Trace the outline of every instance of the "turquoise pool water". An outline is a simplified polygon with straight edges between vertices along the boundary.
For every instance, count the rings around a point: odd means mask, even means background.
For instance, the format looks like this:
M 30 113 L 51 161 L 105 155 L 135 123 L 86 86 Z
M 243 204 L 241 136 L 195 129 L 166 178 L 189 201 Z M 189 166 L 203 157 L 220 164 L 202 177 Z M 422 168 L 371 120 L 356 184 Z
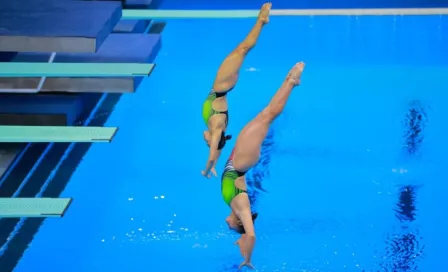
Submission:
M 301 86 L 294 91 L 284 113 L 273 126 L 261 163 L 251 175 L 256 209 L 260 215 L 256 223 L 258 239 L 253 261 L 258 271 L 442 271 L 447 238 L 444 233 L 448 226 L 446 189 L 446 136 L 448 132 L 446 98 L 447 80 L 447 19 L 441 16 L 343 17 L 307 17 L 273 18 L 243 66 L 238 85 L 229 96 L 230 118 L 229 132 L 235 135 L 269 100 L 293 64 L 302 60 L 307 63 Z M 228 210 L 221 198 L 219 178 L 207 180 L 200 175 L 208 151 L 202 140 L 203 125 L 201 108 L 220 62 L 244 38 L 254 20 L 206 20 L 170 21 L 163 33 L 163 47 L 156 60 L 157 68 L 134 95 L 123 96 L 106 125 L 121 127 L 112 144 L 97 144 L 92 147 L 76 171 L 62 196 L 75 198 L 64 219 L 47 219 L 15 269 L 21 271 L 235 271 L 241 259 L 233 243 L 238 237 L 227 230 L 224 220 Z M 233 144 L 233 139 L 217 167 L 220 172 Z

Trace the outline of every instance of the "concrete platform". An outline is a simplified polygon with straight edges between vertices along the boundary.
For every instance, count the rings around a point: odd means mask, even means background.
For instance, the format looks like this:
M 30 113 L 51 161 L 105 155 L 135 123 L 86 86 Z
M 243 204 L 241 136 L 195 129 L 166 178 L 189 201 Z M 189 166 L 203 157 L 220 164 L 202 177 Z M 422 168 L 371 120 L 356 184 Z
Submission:
M 48 1 L 37 0 L 33 1 L 27 0 L 17 1 L 5 0 L 0 2 L 0 51 L 13 52 L 96 52 L 121 18 L 121 3 L 117 2 L 89 1 L 56 1 L 52 0 Z
M 54 61 L 55 63 L 66 62 L 81 62 L 90 63 L 94 62 L 109 63 L 148 63 L 152 61 L 160 49 L 161 43 L 161 39 L 160 35 L 136 34 L 115 33 L 110 35 L 106 40 L 103 45 L 97 53 L 93 54 L 57 54 Z M 21 57 L 17 56 L 14 61 Z M 48 59 L 47 60 L 43 60 L 45 63 Z
M 111 34 L 97 53 L 78 54 L 70 53 L 65 53 L 57 54 L 54 60 L 55 63 L 68 62 L 82 62 L 87 63 L 91 62 L 114 63 L 128 62 L 137 63 L 147 63 L 154 59 L 161 46 L 160 35 L 134 34 Z M 120 93 L 135 92 L 142 78 L 127 79 L 111 78 L 46 78 L 40 88 L 40 92 L 116 92 Z M 0 92 L 17 93 L 38 92 L 38 88 L 41 78 L 13 78 L 0 78 Z M 15 62 L 47 62 L 49 58 L 50 54 L 34 53 L 20 53 L 12 60 Z
M 113 31 L 115 33 L 143 33 L 148 26 L 150 22 L 149 20 L 121 20 L 115 27 Z M 157 8 L 153 5 L 158 1 L 148 0 L 112 0 L 122 3 L 123 7 L 130 9 L 152 9 Z M 86 1 L 103 1 L 101 0 L 83 0 Z M 103 0 L 106 1 L 111 1 L 109 0 Z
M 113 31 L 115 33 L 142 33 L 146 30 L 149 25 L 150 21 L 148 20 L 121 20 L 115 27 Z
M 0 94 L 0 125 L 34 126 L 64 126 L 73 125 L 83 111 L 83 105 L 80 97 L 76 95 L 67 95 L 38 94 L 33 96 L 27 95 L 10 95 Z
M 152 4 L 153 0 L 125 0 L 125 4 L 126 8 L 133 8 L 144 7 L 148 7 Z

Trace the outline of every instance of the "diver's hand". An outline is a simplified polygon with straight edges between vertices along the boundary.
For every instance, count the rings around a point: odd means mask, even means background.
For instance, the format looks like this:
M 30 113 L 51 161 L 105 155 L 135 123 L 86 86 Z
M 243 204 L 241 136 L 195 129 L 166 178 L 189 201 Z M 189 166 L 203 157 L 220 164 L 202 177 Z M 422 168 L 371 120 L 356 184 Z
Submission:
M 204 177 L 208 178 L 212 177 L 211 176 L 210 172 L 202 171 L 201 172 L 201 173 Z
M 234 243 L 239 247 L 241 255 L 243 256 L 244 260 L 240 265 L 239 268 L 240 269 L 244 268 L 242 267 L 247 267 L 251 269 L 254 269 L 254 266 L 251 264 L 250 255 L 252 254 L 248 254 L 248 250 L 246 246 L 248 242 L 250 242 L 251 237 L 246 234 L 242 234 L 240 238 Z
M 215 164 L 215 160 L 208 159 L 205 170 L 201 171 L 202 175 L 207 178 L 210 178 L 211 176 L 210 172 L 212 172 L 216 177 L 216 171 L 214 166 Z
M 218 176 L 216 170 L 214 166 L 211 170 L 211 172 L 213 175 L 213 176 L 217 177 Z
M 246 267 L 250 269 L 255 269 L 253 265 L 248 261 L 243 261 L 239 266 L 239 270 L 240 270 L 244 267 Z

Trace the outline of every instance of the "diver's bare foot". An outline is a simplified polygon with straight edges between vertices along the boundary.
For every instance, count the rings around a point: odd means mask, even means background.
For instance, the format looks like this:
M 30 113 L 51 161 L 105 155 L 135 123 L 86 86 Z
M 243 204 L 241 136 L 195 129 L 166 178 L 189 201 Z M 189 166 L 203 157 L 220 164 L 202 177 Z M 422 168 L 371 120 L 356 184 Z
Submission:
M 289 71 L 287 78 L 287 82 L 291 83 L 294 85 L 299 85 L 300 83 L 300 81 L 301 75 L 305 67 L 305 63 L 301 62 L 297 63 L 296 63 L 293 68 Z
M 264 4 L 263 5 L 260 10 L 258 17 L 258 20 L 264 24 L 267 24 L 269 21 L 269 14 L 273 3 L 269 2 Z

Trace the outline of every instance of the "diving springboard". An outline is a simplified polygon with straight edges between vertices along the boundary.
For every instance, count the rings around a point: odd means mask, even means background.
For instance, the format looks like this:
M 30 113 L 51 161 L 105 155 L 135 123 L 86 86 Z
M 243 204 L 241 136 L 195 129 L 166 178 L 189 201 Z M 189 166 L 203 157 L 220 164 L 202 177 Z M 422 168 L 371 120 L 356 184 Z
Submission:
M 217 19 L 230 18 L 257 18 L 260 10 L 148 10 L 124 9 L 122 12 L 122 19 L 135 20 L 164 19 L 209 19 L 213 18 Z M 273 16 L 336 16 L 359 15 L 375 15 L 379 16 L 384 15 L 435 15 L 448 14 L 448 8 L 410 8 L 408 9 L 285 9 L 271 10 L 270 15 Z
M 9 218 L 32 217 L 63 217 L 68 208 L 72 202 L 72 198 L 0 198 L 0 218 Z
M 75 77 L 79 78 L 86 77 L 105 77 L 109 78 L 130 77 L 141 77 L 148 76 L 154 67 L 154 64 L 138 63 L 49 63 L 5 62 L 0 63 L 0 77 L 18 77 L 22 78 L 27 77 Z
M 111 142 L 118 129 L 117 127 L 79 127 L 71 126 L 73 127 L 65 126 L 0 126 L 0 142 L 7 143 L 27 143 L 31 142 L 36 143 L 62 142 L 66 143 L 71 142 Z

